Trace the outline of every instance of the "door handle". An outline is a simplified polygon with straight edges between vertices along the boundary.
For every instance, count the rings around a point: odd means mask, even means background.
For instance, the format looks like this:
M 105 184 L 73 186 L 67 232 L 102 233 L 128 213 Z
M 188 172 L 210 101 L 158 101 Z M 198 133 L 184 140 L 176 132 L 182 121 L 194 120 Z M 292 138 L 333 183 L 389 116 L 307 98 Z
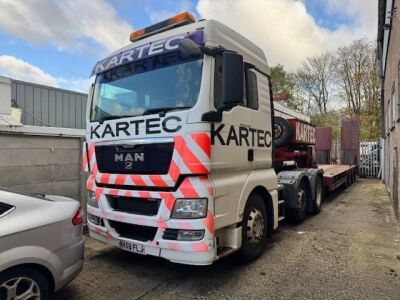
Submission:
M 248 161 L 254 161 L 254 149 L 248 149 Z

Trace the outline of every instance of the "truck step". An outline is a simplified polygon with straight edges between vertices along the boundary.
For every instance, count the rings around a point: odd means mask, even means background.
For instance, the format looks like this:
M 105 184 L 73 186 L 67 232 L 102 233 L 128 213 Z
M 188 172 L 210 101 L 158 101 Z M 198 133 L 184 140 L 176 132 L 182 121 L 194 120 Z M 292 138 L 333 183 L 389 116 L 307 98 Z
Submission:
M 218 247 L 217 252 L 218 259 L 219 258 L 221 258 L 230 254 L 235 251 L 235 249 L 230 247 Z
M 281 221 L 285 219 L 285 201 L 283 200 L 278 200 L 278 221 Z

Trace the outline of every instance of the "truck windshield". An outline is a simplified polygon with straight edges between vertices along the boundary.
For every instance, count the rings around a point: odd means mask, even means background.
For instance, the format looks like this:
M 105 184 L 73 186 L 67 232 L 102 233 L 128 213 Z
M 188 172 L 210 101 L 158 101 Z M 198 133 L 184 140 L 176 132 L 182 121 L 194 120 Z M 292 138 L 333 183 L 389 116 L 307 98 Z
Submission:
M 90 116 L 91 122 L 128 117 L 139 116 L 162 111 L 188 109 L 194 106 L 198 98 L 200 87 L 203 63 L 203 58 L 189 59 L 184 59 L 180 57 L 179 52 L 174 52 L 156 56 L 145 60 L 121 66 L 99 74 L 96 79 Z

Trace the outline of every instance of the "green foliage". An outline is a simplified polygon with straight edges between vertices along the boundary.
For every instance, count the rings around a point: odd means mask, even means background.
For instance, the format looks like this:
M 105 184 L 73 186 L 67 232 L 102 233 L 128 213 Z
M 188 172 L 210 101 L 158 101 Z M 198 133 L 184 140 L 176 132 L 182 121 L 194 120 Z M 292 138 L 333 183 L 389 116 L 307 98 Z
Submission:
M 367 39 L 354 40 L 350 45 L 341 47 L 333 52 L 326 52 L 316 56 L 307 58 L 298 69 L 293 73 L 285 71 L 284 66 L 280 64 L 271 68 L 271 73 L 274 96 L 288 95 L 286 106 L 302 113 L 310 116 L 314 124 L 319 127 L 332 127 L 334 138 L 339 140 L 340 134 L 341 119 L 350 116 L 358 116 L 360 120 L 360 140 L 373 140 L 380 137 L 381 129 L 380 87 L 380 80 L 377 68 L 376 47 L 375 42 Z
M 287 96 L 288 98 L 286 104 L 288 107 L 300 112 L 303 111 L 301 103 L 295 96 L 296 86 L 296 82 L 293 74 L 289 72 L 285 71 L 283 64 L 279 64 L 271 68 L 271 75 L 273 88 L 273 92 L 274 96 Z
M 359 115 L 360 121 L 360 140 L 364 141 L 368 141 L 375 140 L 379 138 L 381 133 L 381 119 L 380 114 L 372 114 L 362 113 Z
M 342 112 L 333 110 L 324 114 L 319 113 L 311 115 L 311 122 L 317 127 L 331 127 L 332 129 L 333 139 L 336 140 L 340 139 L 340 135 L 341 117 L 341 113 Z

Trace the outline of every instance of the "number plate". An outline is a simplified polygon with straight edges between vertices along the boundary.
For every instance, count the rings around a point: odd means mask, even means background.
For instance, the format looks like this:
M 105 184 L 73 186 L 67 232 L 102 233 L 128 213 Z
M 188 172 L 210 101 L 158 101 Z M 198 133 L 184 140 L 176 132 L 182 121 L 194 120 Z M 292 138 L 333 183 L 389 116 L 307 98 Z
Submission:
M 121 249 L 135 253 L 144 255 L 145 253 L 145 247 L 142 245 L 133 243 L 123 240 L 119 240 L 118 243 L 119 248 L 121 248 Z

